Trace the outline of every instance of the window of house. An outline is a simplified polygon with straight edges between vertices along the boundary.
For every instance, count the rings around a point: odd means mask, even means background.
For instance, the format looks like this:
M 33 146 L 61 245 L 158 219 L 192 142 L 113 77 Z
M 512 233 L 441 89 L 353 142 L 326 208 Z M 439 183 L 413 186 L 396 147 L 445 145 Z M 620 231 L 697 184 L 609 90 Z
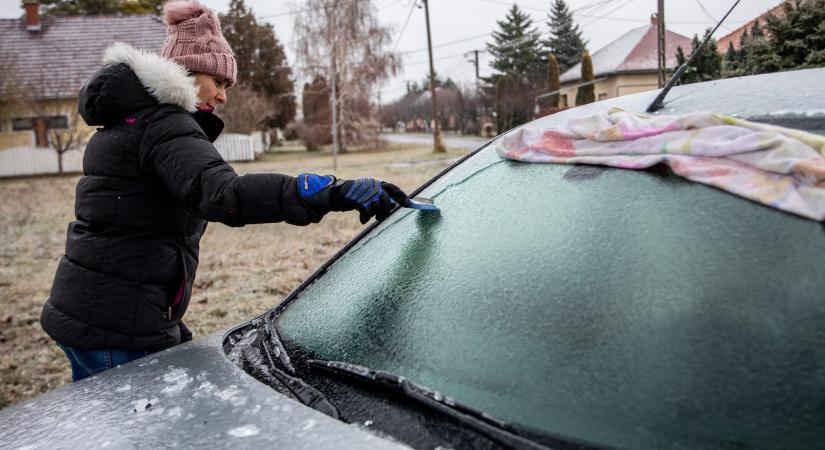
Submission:
M 604 100 L 607 98 L 607 93 L 599 93 L 598 95 L 598 99 L 599 101 Z
M 12 121 L 12 131 L 18 131 L 33 130 L 33 118 L 13 118 Z
M 34 133 L 34 142 L 37 147 L 45 147 L 49 145 L 48 130 L 53 129 L 55 130 L 68 128 L 68 120 L 67 116 L 59 115 L 61 116 L 50 116 L 30 118 L 16 118 L 12 120 L 12 131 L 23 131 L 32 130 Z
M 50 116 L 45 118 L 47 129 L 64 129 L 68 128 L 68 120 L 66 116 Z

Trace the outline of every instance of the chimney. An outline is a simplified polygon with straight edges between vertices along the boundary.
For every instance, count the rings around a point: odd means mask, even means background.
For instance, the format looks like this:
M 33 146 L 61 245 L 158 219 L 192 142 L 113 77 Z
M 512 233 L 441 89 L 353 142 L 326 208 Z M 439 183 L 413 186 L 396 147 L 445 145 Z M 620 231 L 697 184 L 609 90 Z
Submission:
M 650 24 L 656 26 L 654 25 L 658 25 L 658 16 L 656 13 L 652 13 L 650 17 Z
M 39 14 L 40 4 L 38 0 L 24 0 L 24 7 L 26 14 L 26 26 L 27 30 L 31 32 L 40 31 L 42 27 L 41 19 Z

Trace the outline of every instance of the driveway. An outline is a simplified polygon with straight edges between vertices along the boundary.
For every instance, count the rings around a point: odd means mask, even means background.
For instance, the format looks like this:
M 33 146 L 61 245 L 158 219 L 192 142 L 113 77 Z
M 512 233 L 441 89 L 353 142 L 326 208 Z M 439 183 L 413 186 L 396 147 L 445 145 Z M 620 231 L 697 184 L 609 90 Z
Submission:
M 485 143 L 490 139 L 476 136 L 465 136 L 459 135 L 443 134 L 442 137 L 446 146 L 452 148 L 464 148 L 473 150 Z M 382 134 L 382 137 L 390 142 L 396 143 L 432 144 L 433 140 L 432 134 L 418 133 L 392 133 L 390 134 Z

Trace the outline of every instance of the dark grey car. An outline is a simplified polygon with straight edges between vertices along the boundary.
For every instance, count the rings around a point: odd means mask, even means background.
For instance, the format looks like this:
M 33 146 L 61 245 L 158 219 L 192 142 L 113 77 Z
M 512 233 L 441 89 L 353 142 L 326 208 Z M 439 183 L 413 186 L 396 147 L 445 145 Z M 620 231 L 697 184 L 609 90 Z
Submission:
M 500 159 L 488 144 L 421 187 L 421 195 L 434 197 L 441 215 L 400 209 L 382 224 L 373 224 L 271 312 L 242 325 L 163 352 L 0 411 L 0 443 L 12 447 L 172 447 L 388 448 L 408 445 L 418 448 L 815 448 L 825 443 L 825 333 L 825 278 L 821 273 L 825 244 L 822 224 L 758 205 L 712 188 L 685 181 L 665 169 L 637 171 L 593 167 L 525 164 Z M 673 114 L 708 110 L 825 134 L 825 68 L 710 82 L 674 88 L 662 113 Z M 538 120 L 533 125 L 549 125 L 611 107 L 642 111 L 656 94 L 648 92 L 583 106 Z

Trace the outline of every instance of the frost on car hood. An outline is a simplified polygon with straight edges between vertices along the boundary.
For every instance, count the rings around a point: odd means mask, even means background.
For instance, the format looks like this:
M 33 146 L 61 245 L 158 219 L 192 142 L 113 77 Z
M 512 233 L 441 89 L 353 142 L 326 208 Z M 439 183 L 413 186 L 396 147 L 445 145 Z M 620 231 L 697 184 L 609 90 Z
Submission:
M 103 448 L 254 448 L 326 449 L 403 448 L 397 444 L 328 417 L 272 390 L 240 370 L 224 356 L 221 346 L 222 334 L 214 334 L 113 369 L 0 411 L 0 441 L 5 448 L 85 448 L 91 445 Z

